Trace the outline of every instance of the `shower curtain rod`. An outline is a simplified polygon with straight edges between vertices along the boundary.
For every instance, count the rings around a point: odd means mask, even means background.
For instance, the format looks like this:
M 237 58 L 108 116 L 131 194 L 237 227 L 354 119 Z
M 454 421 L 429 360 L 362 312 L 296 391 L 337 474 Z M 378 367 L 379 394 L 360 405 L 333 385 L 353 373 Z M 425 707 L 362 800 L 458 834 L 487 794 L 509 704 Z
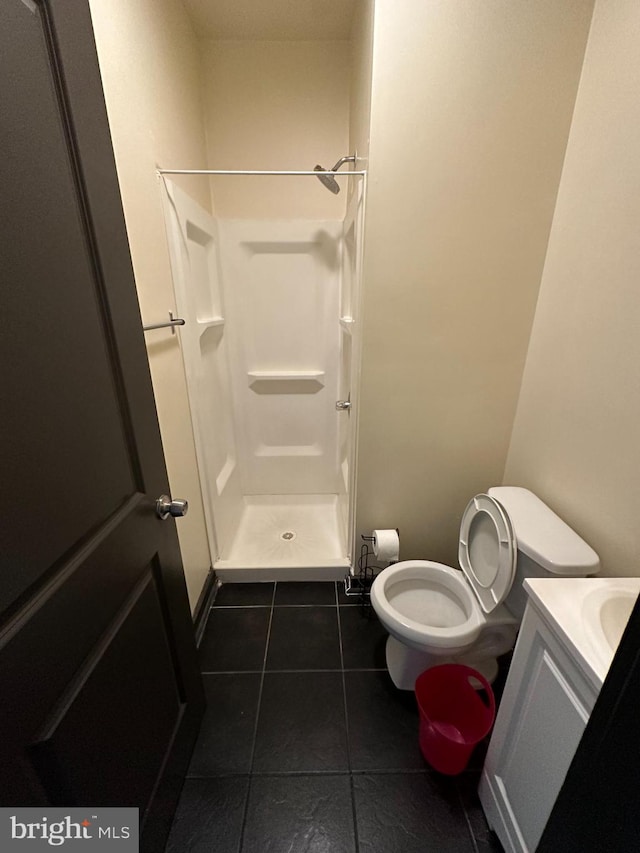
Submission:
M 366 176 L 366 170 L 358 171 L 336 172 L 329 170 L 270 171 L 266 170 L 189 170 L 167 169 L 157 169 L 157 174 L 161 176 L 164 175 L 232 175 L 237 176 L 250 175 L 283 176 L 314 176 L 325 175 L 335 177 L 344 177 L 351 176 L 362 177 Z

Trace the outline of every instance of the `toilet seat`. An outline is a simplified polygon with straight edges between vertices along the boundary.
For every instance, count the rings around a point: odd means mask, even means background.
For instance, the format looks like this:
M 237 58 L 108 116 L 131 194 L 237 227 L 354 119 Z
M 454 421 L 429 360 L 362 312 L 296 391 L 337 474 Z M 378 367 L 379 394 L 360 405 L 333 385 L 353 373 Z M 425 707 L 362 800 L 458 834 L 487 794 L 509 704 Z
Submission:
M 459 540 L 459 561 L 462 571 L 437 562 L 418 560 L 402 561 L 383 570 L 374 580 L 370 593 L 372 606 L 390 634 L 407 647 L 420 650 L 428 646 L 432 654 L 460 653 L 476 642 L 481 632 L 491 626 L 492 636 L 509 634 L 508 648 L 512 648 L 514 617 L 507 611 L 498 609 L 509 593 L 514 578 L 517 554 L 517 544 L 509 517 L 499 502 L 487 494 L 478 494 L 470 501 L 462 517 Z M 431 598 L 438 600 L 436 607 L 432 607 Z
M 459 563 L 484 613 L 490 613 L 506 599 L 514 580 L 517 555 L 517 543 L 509 517 L 498 501 L 486 494 L 477 494 L 467 505 L 461 521 L 458 554 Z
M 469 503 L 461 519 L 458 554 L 461 571 L 439 563 L 417 560 L 399 562 L 382 571 L 374 578 L 370 591 L 371 603 L 380 621 L 389 633 L 386 646 L 387 667 L 394 685 L 405 690 L 413 689 L 416 679 L 425 670 L 443 663 L 463 663 L 477 669 L 492 680 L 498 669 L 497 659 L 513 648 L 527 598 L 521 578 L 586 573 L 599 567 L 597 555 L 535 495 L 520 487 L 493 487 L 490 494 L 478 494 Z M 530 558 L 518 564 L 518 555 Z

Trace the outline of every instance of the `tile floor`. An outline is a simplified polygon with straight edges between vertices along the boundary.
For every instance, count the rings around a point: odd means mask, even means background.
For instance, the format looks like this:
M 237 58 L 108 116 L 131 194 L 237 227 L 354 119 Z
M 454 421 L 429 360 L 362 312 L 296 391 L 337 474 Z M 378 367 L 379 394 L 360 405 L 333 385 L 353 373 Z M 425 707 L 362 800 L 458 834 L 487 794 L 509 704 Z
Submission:
M 418 748 L 418 714 L 413 694 L 395 690 L 385 669 L 384 650 L 386 634 L 374 616 L 367 618 L 357 604 L 345 596 L 340 583 L 225 584 L 218 593 L 199 649 L 208 705 L 168 844 L 167 853 L 398 853 L 489 853 L 503 849 L 488 828 L 476 794 L 483 745 L 472 758 L 469 770 L 453 779 L 430 770 Z

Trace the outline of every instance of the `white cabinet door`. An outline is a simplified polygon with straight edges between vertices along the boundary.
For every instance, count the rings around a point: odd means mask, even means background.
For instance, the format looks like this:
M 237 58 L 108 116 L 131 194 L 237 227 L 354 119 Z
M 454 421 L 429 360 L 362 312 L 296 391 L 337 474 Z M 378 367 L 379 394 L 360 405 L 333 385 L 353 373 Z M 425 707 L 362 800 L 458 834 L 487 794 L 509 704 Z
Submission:
M 546 625 L 529 606 L 527 610 L 487 756 L 480 788 L 480 798 L 489 821 L 507 851 L 535 851 L 597 697 Z

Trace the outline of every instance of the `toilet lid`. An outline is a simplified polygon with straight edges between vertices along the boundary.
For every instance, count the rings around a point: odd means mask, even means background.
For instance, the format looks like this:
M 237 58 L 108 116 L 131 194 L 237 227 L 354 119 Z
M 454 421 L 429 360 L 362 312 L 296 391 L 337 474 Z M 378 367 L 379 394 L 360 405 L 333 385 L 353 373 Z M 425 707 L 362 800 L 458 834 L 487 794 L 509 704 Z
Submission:
M 478 494 L 470 501 L 465 511 L 461 522 L 459 544 L 459 563 L 479 601 L 484 612 L 489 613 L 504 601 L 513 583 L 517 552 L 517 545 L 509 517 L 498 501 L 486 494 Z

